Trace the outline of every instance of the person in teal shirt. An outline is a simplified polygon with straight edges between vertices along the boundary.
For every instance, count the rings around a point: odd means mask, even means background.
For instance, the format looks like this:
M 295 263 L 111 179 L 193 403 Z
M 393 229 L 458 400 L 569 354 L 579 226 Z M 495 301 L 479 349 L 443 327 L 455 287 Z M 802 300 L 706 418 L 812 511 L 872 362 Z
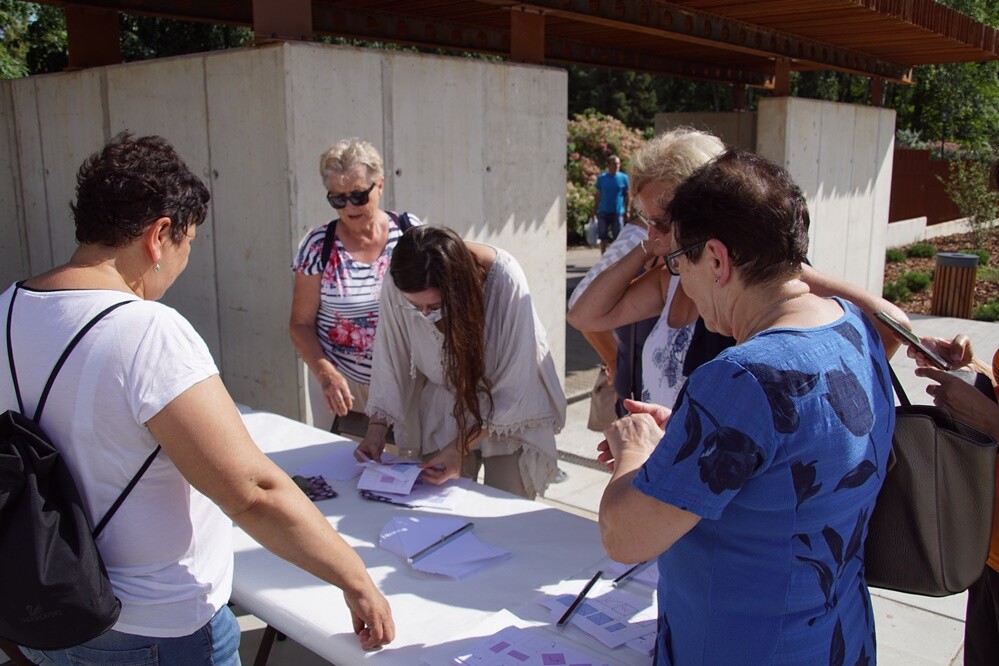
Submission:
M 596 181 L 595 207 L 598 224 L 598 236 L 601 254 L 606 251 L 607 246 L 618 236 L 623 228 L 625 214 L 629 207 L 629 179 L 627 174 L 620 170 L 622 160 L 613 154 L 608 160 L 608 170 L 600 174 Z

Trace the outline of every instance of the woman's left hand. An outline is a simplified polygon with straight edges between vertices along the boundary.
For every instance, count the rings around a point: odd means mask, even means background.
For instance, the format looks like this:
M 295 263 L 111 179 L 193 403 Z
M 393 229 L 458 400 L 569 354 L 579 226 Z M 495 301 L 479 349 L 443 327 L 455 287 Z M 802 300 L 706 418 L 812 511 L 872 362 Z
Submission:
M 651 454 L 663 435 L 663 431 L 651 413 L 633 413 L 616 420 L 604 430 L 605 440 L 598 445 L 598 460 L 606 465 L 613 472 L 623 465 L 629 469 L 640 467 Z
M 458 447 L 457 441 L 453 441 L 419 466 L 423 469 L 422 476 L 428 482 L 439 485 L 451 479 L 460 477 L 462 462 L 462 457 Z
M 974 386 L 949 372 L 930 367 L 916 367 L 915 374 L 929 379 L 938 383 L 928 385 L 926 391 L 933 399 L 934 404 L 946 408 L 954 418 L 975 428 L 989 432 L 993 432 L 999 419 L 999 407 Z

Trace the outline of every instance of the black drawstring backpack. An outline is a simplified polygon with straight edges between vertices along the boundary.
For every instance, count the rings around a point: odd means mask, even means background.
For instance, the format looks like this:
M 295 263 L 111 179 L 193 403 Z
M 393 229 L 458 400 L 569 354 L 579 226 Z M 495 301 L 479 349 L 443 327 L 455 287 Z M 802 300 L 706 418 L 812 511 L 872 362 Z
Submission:
M 46 383 L 33 418 L 26 417 L 16 376 L 11 339 L 12 312 L 19 282 L 12 296 L 7 319 L 7 353 L 19 410 L 6 410 L 0 417 L 0 637 L 19 645 L 40 650 L 63 649 L 85 643 L 113 627 L 120 613 L 121 603 L 114 595 L 95 540 L 158 453 L 157 446 L 93 531 L 85 514 L 77 487 L 58 451 L 38 423 L 55 378 L 73 349 L 88 331 L 107 314 L 130 301 L 118 302 L 99 313 L 77 333 L 60 357 Z

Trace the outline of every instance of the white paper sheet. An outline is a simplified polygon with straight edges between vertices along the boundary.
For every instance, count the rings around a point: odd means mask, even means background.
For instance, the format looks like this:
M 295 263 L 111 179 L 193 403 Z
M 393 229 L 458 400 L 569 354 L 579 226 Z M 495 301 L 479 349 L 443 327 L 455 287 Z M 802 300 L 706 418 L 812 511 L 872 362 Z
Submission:
M 609 666 L 606 662 L 579 650 L 571 648 L 559 643 L 555 638 L 537 629 L 522 629 L 515 626 L 507 626 L 492 636 L 475 644 L 468 650 L 454 656 L 450 662 L 455 665 L 494 666 L 554 666 L 559 665 L 582 666 Z
M 511 557 L 511 552 L 482 542 L 469 530 L 412 563 L 413 568 L 422 571 L 462 579 L 484 568 L 498 563 Z M 427 517 L 395 517 L 387 523 L 380 534 L 379 546 L 408 559 L 469 522 L 463 518 L 440 516 Z
M 379 493 L 389 493 L 397 495 L 408 495 L 422 470 L 417 465 L 410 463 L 396 463 L 387 465 L 371 462 L 361 463 L 363 470 L 357 486 L 359 490 L 368 490 Z
M 579 605 L 569 621 L 610 648 L 615 648 L 651 634 L 653 646 L 657 627 L 655 604 L 613 586 L 606 580 L 601 580 Z M 542 598 L 539 603 L 551 610 L 552 621 L 557 621 L 574 601 L 581 588 L 580 582 L 573 580 L 559 586 L 559 594 Z

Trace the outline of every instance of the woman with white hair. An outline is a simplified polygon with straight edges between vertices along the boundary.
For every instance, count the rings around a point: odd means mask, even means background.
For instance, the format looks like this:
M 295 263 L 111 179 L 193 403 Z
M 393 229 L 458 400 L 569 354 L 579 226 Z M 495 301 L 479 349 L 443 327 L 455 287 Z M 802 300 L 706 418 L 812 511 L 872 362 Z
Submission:
M 379 205 L 385 186 L 383 159 L 371 143 L 357 138 L 340 140 L 322 154 L 320 161 L 320 173 L 328 201 L 339 217 L 314 229 L 303 239 L 292 265 L 295 282 L 290 324 L 291 339 L 298 353 L 307 365 L 321 388 L 325 404 L 331 413 L 344 416 L 349 410 L 364 413 L 371 374 L 372 351 L 378 318 L 378 308 L 382 282 L 394 247 L 406 228 L 420 223 L 419 219 L 409 214 L 382 210 Z

